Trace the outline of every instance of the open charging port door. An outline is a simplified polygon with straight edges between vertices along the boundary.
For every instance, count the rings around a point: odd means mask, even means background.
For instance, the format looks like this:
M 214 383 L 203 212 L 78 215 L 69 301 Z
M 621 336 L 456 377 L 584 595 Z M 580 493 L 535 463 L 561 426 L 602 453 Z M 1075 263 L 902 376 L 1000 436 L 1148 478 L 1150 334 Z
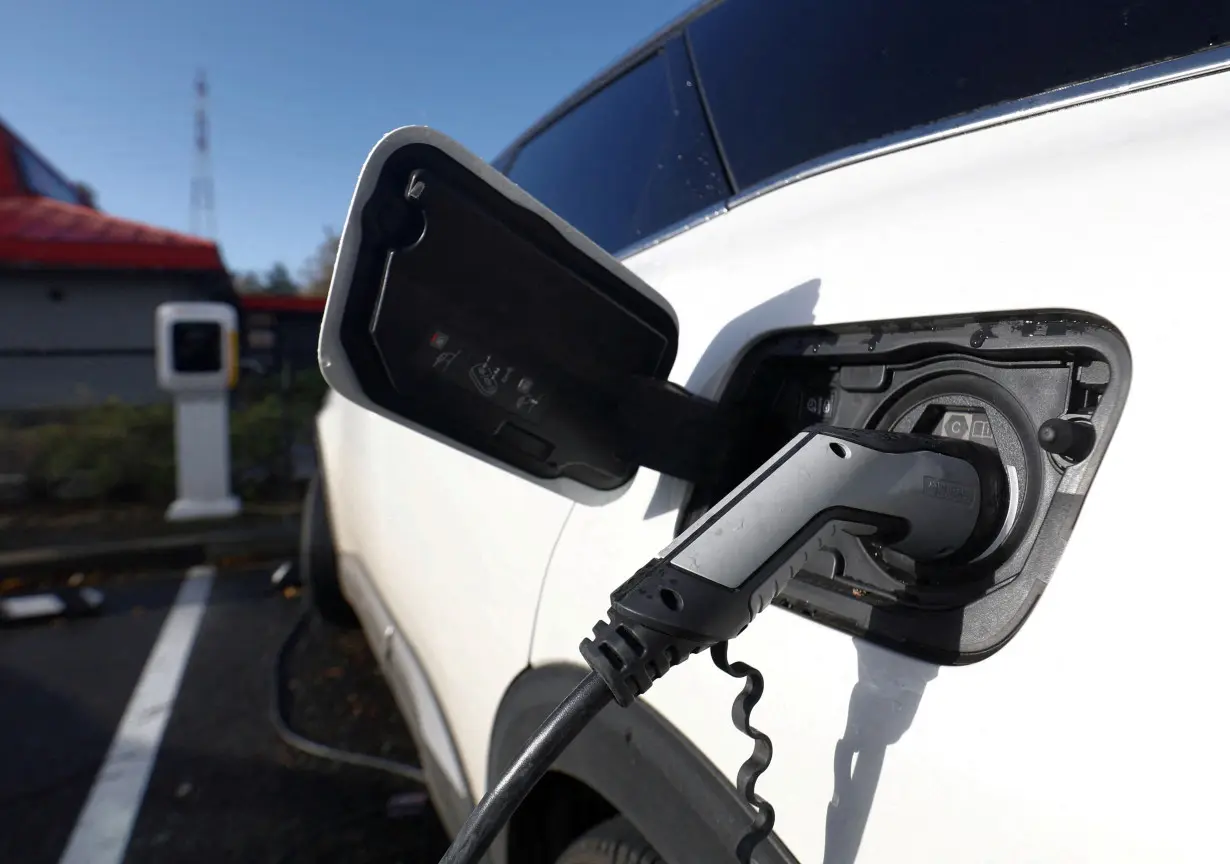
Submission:
M 626 268 L 486 163 L 434 130 L 412 126 L 388 134 L 372 152 L 362 170 L 343 235 L 321 331 L 320 356 L 323 375 L 336 392 L 392 420 L 575 500 L 596 503 L 625 486 L 642 464 L 680 477 L 699 475 L 714 406 L 667 383 L 678 345 L 678 323 L 668 303 Z

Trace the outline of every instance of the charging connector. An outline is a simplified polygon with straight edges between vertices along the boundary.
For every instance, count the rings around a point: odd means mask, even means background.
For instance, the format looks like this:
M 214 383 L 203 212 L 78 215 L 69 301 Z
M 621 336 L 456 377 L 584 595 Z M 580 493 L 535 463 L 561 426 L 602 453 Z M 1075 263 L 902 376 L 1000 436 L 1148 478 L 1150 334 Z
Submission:
M 978 558 L 998 536 L 1008 504 L 1008 484 L 998 455 L 983 445 L 940 437 L 816 426 L 799 434 L 613 593 L 611 608 L 580 647 L 583 658 L 607 682 L 617 703 L 624 707 L 646 692 L 655 680 L 691 655 L 739 635 L 799 571 L 824 552 L 823 529 L 836 520 L 863 525 L 876 543 L 921 562 L 959 564 Z

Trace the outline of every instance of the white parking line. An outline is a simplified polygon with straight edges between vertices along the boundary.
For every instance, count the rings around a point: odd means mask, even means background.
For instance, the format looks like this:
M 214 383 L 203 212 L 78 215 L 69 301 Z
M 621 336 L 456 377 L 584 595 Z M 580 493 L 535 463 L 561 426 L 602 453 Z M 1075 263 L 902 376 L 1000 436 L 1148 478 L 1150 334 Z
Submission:
M 145 790 L 210 593 L 215 572 L 213 567 L 190 567 L 152 650 L 61 859 L 61 864 L 119 864 L 123 859 Z

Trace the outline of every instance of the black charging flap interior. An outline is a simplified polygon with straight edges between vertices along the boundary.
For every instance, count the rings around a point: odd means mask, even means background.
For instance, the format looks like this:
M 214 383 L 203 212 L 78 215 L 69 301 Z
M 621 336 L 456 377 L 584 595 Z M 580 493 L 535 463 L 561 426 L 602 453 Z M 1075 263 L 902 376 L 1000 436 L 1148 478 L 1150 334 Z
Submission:
M 625 485 L 645 459 L 646 411 L 657 393 L 675 392 L 666 382 L 678 345 L 678 325 L 670 307 L 626 268 L 486 164 L 436 132 L 416 129 L 398 130 L 405 142 L 369 159 L 350 216 L 339 261 L 339 272 L 326 316 L 341 316 L 334 331 L 359 392 L 342 394 L 366 401 L 397 421 L 484 456 L 488 461 L 545 480 L 567 478 L 591 489 L 610 490 Z

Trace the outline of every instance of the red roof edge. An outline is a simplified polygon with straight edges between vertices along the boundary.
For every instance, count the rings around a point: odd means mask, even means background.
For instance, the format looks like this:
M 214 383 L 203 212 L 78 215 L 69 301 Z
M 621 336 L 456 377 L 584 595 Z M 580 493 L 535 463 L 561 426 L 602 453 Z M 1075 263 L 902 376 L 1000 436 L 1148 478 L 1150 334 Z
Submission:
M 71 243 L 0 238 L 0 261 L 8 264 L 92 268 L 199 270 L 223 270 L 224 266 L 216 246 L 174 247 L 134 243 L 111 243 L 91 242 Z
M 37 196 L 0 197 L 0 261 L 7 265 L 85 268 L 105 268 L 226 271 L 216 242 L 150 226 L 144 223 L 105 214 L 83 206 Z

